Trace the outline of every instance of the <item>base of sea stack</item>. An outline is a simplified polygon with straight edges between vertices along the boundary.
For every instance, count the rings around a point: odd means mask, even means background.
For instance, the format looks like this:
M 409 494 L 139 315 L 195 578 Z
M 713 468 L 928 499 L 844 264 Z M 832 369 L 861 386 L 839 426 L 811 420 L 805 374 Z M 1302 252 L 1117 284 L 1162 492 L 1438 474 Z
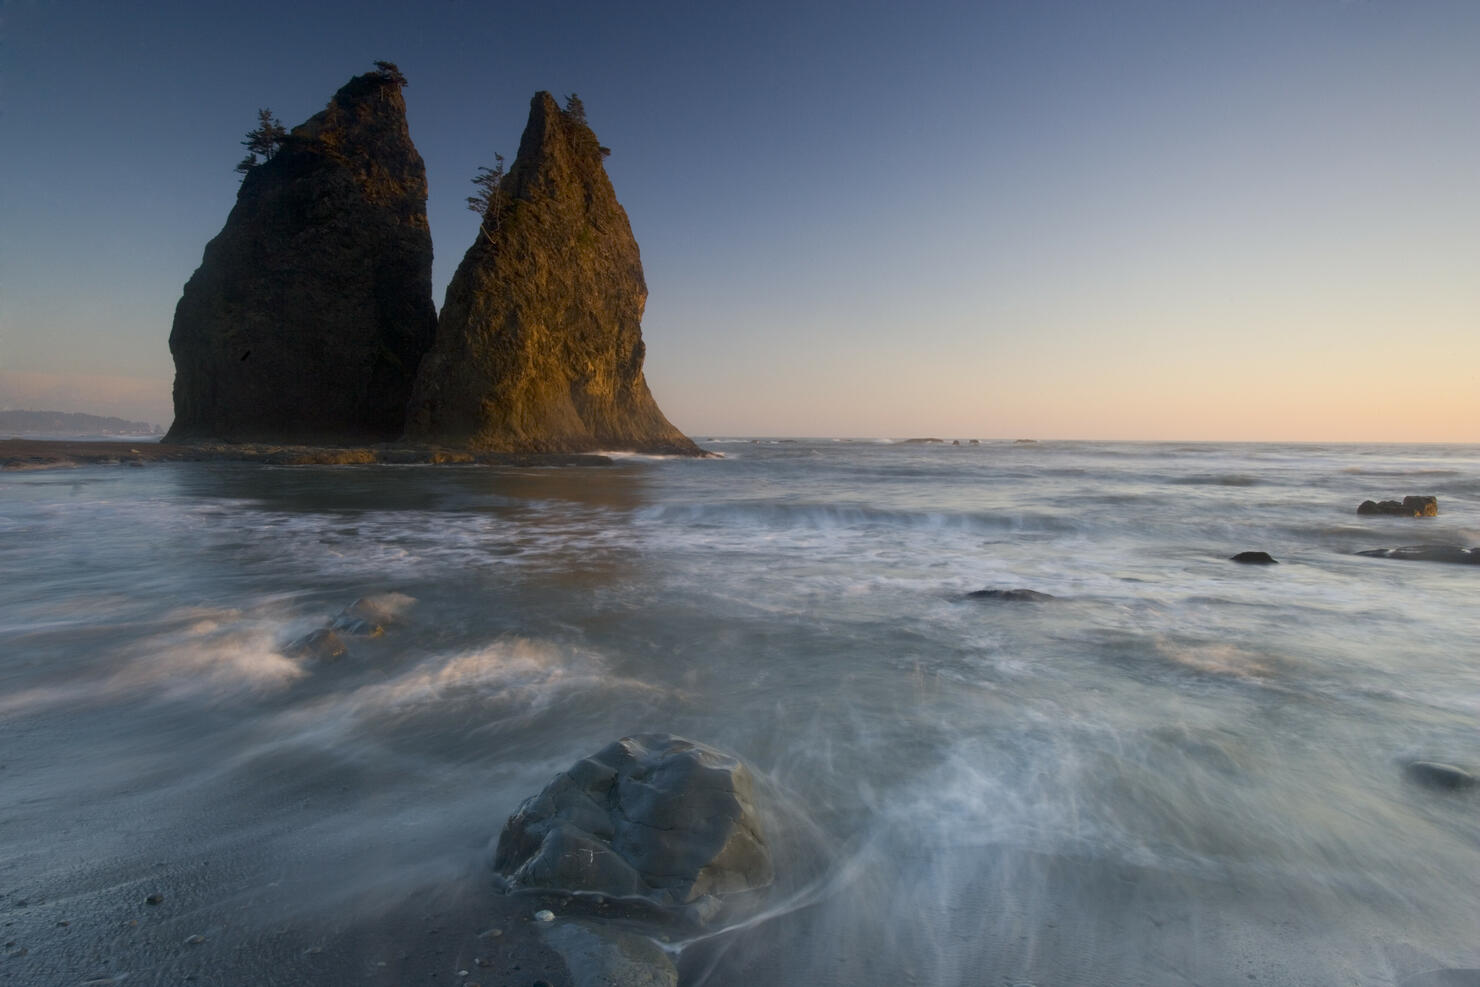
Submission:
M 92 465 L 141 466 L 153 462 L 229 461 L 284 465 L 453 464 L 509 466 L 609 466 L 614 460 L 600 453 L 520 452 L 483 452 L 427 446 L 384 445 L 351 447 L 210 443 L 179 445 L 147 441 L 134 444 L 124 441 L 83 441 L 0 439 L 0 470 L 54 469 Z

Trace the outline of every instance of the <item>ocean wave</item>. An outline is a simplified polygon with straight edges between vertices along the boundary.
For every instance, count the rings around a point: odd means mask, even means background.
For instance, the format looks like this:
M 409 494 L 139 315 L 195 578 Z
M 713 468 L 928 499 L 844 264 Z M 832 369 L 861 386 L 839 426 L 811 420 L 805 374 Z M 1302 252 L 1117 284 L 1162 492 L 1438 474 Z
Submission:
M 823 530 L 878 527 L 928 531 L 1002 532 L 1007 531 L 1070 532 L 1080 530 L 1081 524 L 1073 518 L 1055 514 L 1030 511 L 976 512 L 910 511 L 858 505 L 754 503 L 716 503 L 663 505 L 640 509 L 636 514 L 637 519 L 671 524 L 762 530 Z

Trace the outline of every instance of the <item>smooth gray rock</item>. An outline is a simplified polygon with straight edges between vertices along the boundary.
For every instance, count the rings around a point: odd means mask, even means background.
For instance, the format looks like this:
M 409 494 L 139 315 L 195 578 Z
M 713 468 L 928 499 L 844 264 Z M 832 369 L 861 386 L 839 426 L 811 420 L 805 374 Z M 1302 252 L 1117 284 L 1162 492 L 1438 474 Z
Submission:
M 753 802 L 751 774 L 739 759 L 704 745 L 663 733 L 625 737 L 558 775 L 539 795 L 525 801 L 508 821 L 498 839 L 493 866 L 513 889 L 560 890 L 639 900 L 671 916 L 702 925 L 718 913 L 722 897 L 766 887 L 773 881 L 772 861 Z
M 1457 766 L 1439 762 L 1421 760 L 1412 762 L 1405 766 L 1405 774 L 1410 780 L 1431 788 L 1454 791 L 1474 787 L 1477 781 L 1475 775 Z

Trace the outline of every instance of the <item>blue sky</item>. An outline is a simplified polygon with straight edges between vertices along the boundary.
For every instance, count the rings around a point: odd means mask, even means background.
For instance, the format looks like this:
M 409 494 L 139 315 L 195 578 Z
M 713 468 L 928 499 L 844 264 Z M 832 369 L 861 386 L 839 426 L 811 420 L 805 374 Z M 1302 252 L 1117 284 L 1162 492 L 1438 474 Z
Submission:
M 1178 0 L 889 4 L 497 3 L 154 3 L 137 12 L 116 3 L 7 0 L 0 11 L 0 404 L 168 419 L 170 319 L 181 288 L 234 202 L 241 137 L 263 105 L 293 126 L 319 110 L 340 85 L 381 57 L 403 68 L 411 132 L 428 166 L 437 303 L 478 222 L 463 206 L 472 174 L 498 150 L 512 157 L 534 91 L 581 94 L 642 249 L 650 294 L 645 325 L 650 386 L 670 418 L 689 433 L 1018 437 L 1480 441 L 1480 3 L 1418 0 Z

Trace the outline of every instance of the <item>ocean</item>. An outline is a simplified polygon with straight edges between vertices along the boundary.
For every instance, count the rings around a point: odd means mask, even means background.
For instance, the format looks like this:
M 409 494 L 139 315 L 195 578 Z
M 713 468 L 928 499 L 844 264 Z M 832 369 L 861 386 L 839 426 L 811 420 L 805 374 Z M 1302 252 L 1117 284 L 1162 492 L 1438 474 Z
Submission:
M 1406 766 L 1432 760 L 1480 773 L 1480 567 L 1362 557 L 1360 550 L 1412 545 L 1480 546 L 1480 447 L 1049 442 L 954 444 L 706 439 L 715 460 L 619 458 L 607 468 L 279 467 L 219 462 L 0 473 L 0 933 L 0 983 L 363 983 L 415 949 L 342 932 L 448 881 L 491 890 L 491 846 L 508 814 L 570 763 L 629 733 L 669 731 L 740 755 L 753 767 L 778 875 L 761 911 L 737 926 L 671 944 L 686 985 L 1465 985 L 1480 984 L 1480 793 L 1427 785 Z M 526 984 L 528 975 L 452 948 L 419 952 L 418 983 Z M 303 639 L 367 597 L 384 618 L 381 633 L 343 634 L 343 654 L 316 653 Z M 1435 494 L 1437 518 L 1357 517 L 1358 502 Z M 1022 587 L 1053 597 L 1030 602 L 966 594 Z M 1231 563 L 1240 551 L 1269 551 L 1278 566 Z

